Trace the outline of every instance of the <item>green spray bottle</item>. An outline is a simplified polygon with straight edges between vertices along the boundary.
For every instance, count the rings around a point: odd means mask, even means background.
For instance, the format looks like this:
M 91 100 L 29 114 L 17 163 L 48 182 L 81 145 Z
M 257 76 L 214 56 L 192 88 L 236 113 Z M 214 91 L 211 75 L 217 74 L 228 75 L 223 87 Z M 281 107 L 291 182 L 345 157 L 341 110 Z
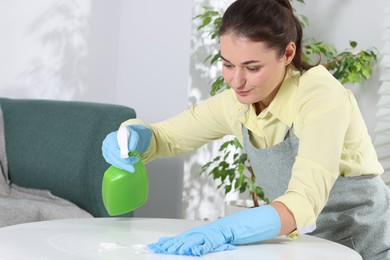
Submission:
M 102 192 L 103 202 L 106 209 L 110 216 L 116 216 L 128 213 L 142 206 L 147 201 L 148 195 L 148 179 L 145 166 L 141 159 L 139 153 L 135 150 L 131 152 L 128 151 L 128 143 L 129 133 L 127 129 L 124 127 L 118 130 L 117 138 L 121 153 L 121 157 L 125 158 L 129 156 L 135 156 L 139 158 L 138 162 L 134 164 L 135 171 L 133 173 L 111 166 L 104 173 L 102 185 Z

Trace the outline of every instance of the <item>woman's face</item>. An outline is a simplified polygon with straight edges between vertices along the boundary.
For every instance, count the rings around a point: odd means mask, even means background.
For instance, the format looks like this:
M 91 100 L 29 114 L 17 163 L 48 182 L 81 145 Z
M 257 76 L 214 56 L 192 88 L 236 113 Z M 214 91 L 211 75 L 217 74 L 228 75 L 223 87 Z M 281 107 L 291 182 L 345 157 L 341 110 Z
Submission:
M 294 43 L 290 43 L 294 49 L 292 53 L 286 48 L 286 53 L 280 56 L 276 50 L 268 48 L 264 42 L 254 42 L 245 38 L 235 36 L 231 33 L 220 36 L 220 42 L 222 61 L 223 66 L 222 70 L 224 79 L 234 90 L 239 101 L 244 104 L 255 104 L 256 108 L 263 108 L 268 106 L 275 96 L 284 78 L 286 67 L 290 62 L 295 53 L 295 47 Z

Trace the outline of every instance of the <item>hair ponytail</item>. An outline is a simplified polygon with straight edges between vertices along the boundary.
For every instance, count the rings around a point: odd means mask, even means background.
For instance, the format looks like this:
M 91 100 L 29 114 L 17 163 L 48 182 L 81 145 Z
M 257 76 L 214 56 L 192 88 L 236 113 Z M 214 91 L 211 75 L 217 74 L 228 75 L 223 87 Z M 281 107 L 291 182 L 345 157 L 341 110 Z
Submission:
M 306 70 L 312 67 L 313 66 L 306 63 L 302 60 L 303 56 L 302 50 L 303 46 L 302 47 L 303 29 L 301 23 L 297 17 L 295 15 L 290 0 L 276 0 L 278 3 L 289 10 L 293 19 L 296 31 L 296 38 L 295 42 L 296 48 L 296 53 L 294 57 L 292 62 L 297 69 L 301 71 Z
M 275 0 L 275 1 L 292 12 L 293 14 L 293 10 L 292 5 L 291 6 L 290 0 Z

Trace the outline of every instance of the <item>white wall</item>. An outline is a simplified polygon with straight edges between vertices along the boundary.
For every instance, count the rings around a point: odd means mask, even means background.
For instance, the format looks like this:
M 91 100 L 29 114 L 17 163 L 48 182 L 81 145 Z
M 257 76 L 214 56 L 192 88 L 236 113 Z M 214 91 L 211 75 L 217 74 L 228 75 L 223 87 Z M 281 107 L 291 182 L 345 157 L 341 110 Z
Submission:
M 16 0 L 0 2 L 0 31 L 1 35 L 0 54 L 0 92 L 2 96 L 18 97 L 72 99 L 79 94 L 85 91 L 85 60 L 89 46 L 87 33 L 89 29 L 90 1 L 85 1 L 78 3 L 74 1 L 33 1 Z
M 137 109 L 138 117 L 151 122 L 157 122 L 182 111 L 187 105 L 189 70 L 190 35 L 192 14 L 192 2 L 180 0 L 159 1 L 155 0 L 144 0 L 142 1 L 123 1 L 121 8 L 121 26 L 119 42 L 118 77 L 118 90 L 116 99 L 119 103 L 131 105 Z M 181 217 L 182 188 L 183 184 L 183 157 L 158 160 L 147 165 L 149 176 L 149 198 L 147 204 L 135 212 L 136 216 L 159 217 Z
M 181 111 L 187 106 L 187 100 L 189 69 L 190 36 L 192 13 L 192 1 L 172 0 L 165 1 L 151 0 L 138 1 L 118 0 L 105 1 L 101 0 L 13 0 L 0 2 L 0 96 L 18 98 L 37 98 L 67 100 L 78 100 L 122 104 L 135 108 L 138 117 L 151 122 L 158 121 Z M 150 184 L 149 200 L 145 206 L 135 212 L 137 216 L 181 217 L 181 198 L 183 167 L 183 157 L 179 158 L 155 161 L 147 166 Z

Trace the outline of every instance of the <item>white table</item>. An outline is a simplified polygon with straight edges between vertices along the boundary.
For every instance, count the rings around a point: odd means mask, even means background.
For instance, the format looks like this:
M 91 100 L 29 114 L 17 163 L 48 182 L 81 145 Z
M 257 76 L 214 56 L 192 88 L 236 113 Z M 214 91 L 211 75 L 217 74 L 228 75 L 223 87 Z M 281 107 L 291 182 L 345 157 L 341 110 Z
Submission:
M 201 225 L 207 222 L 175 219 L 131 218 L 95 218 L 93 219 L 79 219 L 57 220 L 24 224 L 0 228 L 0 260 L 55 260 L 70 259 L 75 260 L 82 259 L 139 260 L 190 259 L 195 257 L 169 255 L 159 255 L 151 253 L 146 247 L 147 244 L 155 242 L 162 236 L 172 236 L 182 232 L 193 226 Z M 260 243 L 242 246 L 238 246 L 236 250 L 206 254 L 200 259 L 253 259 L 310 260 L 314 259 L 319 260 L 339 259 L 346 260 L 357 260 L 362 259 L 358 253 L 342 245 L 322 239 L 305 235 L 293 241 L 283 237 Z

